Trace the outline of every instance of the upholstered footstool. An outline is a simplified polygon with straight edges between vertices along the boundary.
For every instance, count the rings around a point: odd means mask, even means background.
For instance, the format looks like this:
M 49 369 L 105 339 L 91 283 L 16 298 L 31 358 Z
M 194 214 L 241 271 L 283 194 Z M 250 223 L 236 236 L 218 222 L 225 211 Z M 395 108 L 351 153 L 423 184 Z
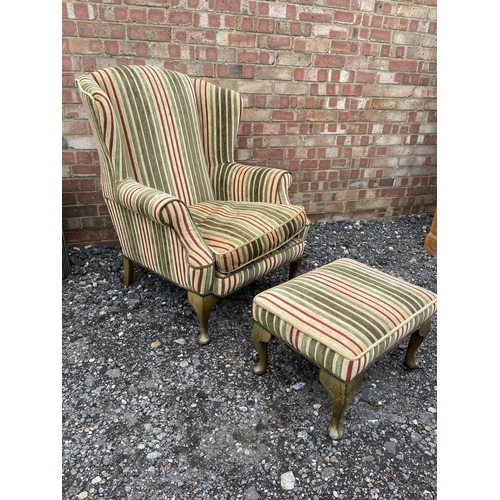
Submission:
M 414 354 L 430 330 L 430 319 L 437 309 L 437 296 L 432 292 L 396 278 L 351 259 L 340 259 L 259 294 L 253 299 L 253 317 L 252 338 L 259 357 L 253 368 L 254 373 L 261 375 L 267 370 L 267 344 L 271 338 L 278 338 L 320 368 L 319 377 L 322 384 L 331 396 L 333 415 L 328 427 L 328 435 L 335 440 L 339 440 L 343 433 L 341 418 L 346 407 L 352 400 L 363 379 L 364 373 L 373 363 L 410 335 L 404 364 L 411 369 L 418 367 Z

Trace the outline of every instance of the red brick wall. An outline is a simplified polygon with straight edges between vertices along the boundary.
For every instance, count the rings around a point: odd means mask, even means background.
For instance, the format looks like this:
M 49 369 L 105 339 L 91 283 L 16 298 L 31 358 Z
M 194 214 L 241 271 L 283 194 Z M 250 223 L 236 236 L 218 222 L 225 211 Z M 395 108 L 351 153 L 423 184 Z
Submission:
M 89 125 L 74 82 L 75 75 L 113 65 L 136 64 L 157 65 L 207 79 L 223 87 L 235 89 L 243 95 L 245 105 L 236 154 L 240 162 L 288 169 L 295 175 L 290 195 L 294 203 L 304 205 L 312 220 L 387 217 L 434 212 L 436 197 L 436 0 L 377 1 L 373 0 L 295 0 L 283 1 L 225 0 L 103 0 L 99 1 L 62 2 L 63 53 L 62 70 L 63 102 L 63 170 L 62 177 L 63 225 L 68 245 L 115 245 L 116 239 L 100 189 L 99 160 Z

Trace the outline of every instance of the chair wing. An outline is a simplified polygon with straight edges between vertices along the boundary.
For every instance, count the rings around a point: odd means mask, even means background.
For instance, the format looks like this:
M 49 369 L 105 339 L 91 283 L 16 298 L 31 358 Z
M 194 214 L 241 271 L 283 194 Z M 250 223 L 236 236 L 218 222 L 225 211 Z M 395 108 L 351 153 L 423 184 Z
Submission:
M 234 152 L 242 107 L 241 94 L 198 79 L 192 80 L 184 74 L 155 67 L 131 65 L 103 69 L 76 79 L 90 121 L 100 156 L 103 193 L 122 248 L 126 285 L 133 280 L 133 262 L 143 266 L 188 291 L 188 298 L 199 318 L 201 330 L 198 342 L 208 343 L 208 319 L 212 306 L 221 298 L 284 265 L 291 264 L 291 275 L 298 271 L 309 221 L 303 207 L 292 205 L 287 195 L 293 176 L 284 170 L 244 165 L 234 161 Z

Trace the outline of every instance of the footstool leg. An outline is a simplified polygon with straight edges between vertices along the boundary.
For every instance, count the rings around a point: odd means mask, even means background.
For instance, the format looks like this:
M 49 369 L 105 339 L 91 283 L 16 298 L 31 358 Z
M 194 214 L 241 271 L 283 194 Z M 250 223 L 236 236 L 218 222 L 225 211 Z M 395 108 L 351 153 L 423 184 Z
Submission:
M 271 339 L 271 335 L 268 331 L 263 328 L 256 322 L 254 322 L 252 328 L 252 339 L 258 354 L 258 358 L 257 362 L 253 366 L 253 372 L 259 375 L 261 375 L 265 373 L 267 369 L 267 361 L 268 343 Z
M 407 349 L 405 360 L 405 364 L 408 368 L 413 369 L 418 368 L 419 365 L 414 356 L 416 351 L 421 345 L 428 334 L 430 330 L 431 325 L 431 321 L 430 319 L 425 323 L 417 330 L 411 335 Z
M 333 415 L 328 427 L 328 435 L 334 440 L 340 440 L 343 434 L 343 428 L 341 422 L 341 418 L 346 407 L 352 400 L 356 391 L 363 381 L 364 374 L 362 373 L 357 376 L 350 382 L 344 382 L 333 376 L 324 369 L 320 369 L 320 379 L 321 383 L 331 396 Z

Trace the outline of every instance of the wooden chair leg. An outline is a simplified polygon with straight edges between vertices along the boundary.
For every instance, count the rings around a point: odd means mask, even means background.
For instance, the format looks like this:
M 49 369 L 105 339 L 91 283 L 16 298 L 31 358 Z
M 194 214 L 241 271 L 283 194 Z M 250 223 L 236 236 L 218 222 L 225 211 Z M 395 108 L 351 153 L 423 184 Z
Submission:
M 340 440 L 343 434 L 343 429 L 341 419 L 345 409 L 354 397 L 356 391 L 363 381 L 364 373 L 362 373 L 349 382 L 345 382 L 338 379 L 325 370 L 320 368 L 320 381 L 324 388 L 327 390 L 331 397 L 332 409 L 333 411 L 331 420 L 328 426 L 328 435 L 334 440 Z
M 405 358 L 405 366 L 411 369 L 416 369 L 419 365 L 414 356 L 416 351 L 421 345 L 428 334 L 430 330 L 431 324 L 430 318 L 427 322 L 422 325 L 419 329 L 412 333 L 409 342 Z
M 208 333 L 208 325 L 209 317 L 213 307 L 221 298 L 211 294 L 204 296 L 193 293 L 195 292 L 188 291 L 188 300 L 194 309 L 200 322 L 200 333 L 198 337 L 198 343 L 202 345 L 208 344 L 211 341 Z
M 301 257 L 297 259 L 297 260 L 290 263 L 289 278 L 290 280 L 294 278 L 296 275 L 300 266 L 302 261 L 302 257 Z
M 258 354 L 258 360 L 254 363 L 253 368 L 253 372 L 259 375 L 263 375 L 267 369 L 267 365 L 268 343 L 271 338 L 271 334 L 266 330 L 260 326 L 257 322 L 253 322 L 252 331 L 251 336 Z
M 124 282 L 125 286 L 127 286 L 131 285 L 133 281 L 134 271 L 133 263 L 128 257 L 124 256 L 123 255 L 124 275 Z

